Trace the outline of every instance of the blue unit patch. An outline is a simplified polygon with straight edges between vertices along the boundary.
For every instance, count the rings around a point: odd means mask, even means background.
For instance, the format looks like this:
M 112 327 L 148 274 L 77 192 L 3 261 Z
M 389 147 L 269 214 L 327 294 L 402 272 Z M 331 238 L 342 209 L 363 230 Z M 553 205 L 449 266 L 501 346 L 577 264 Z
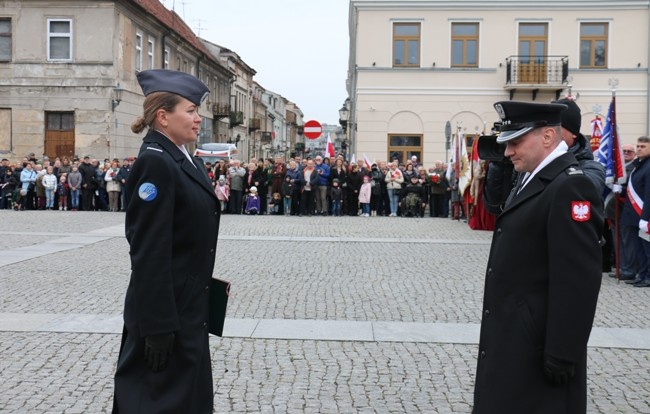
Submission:
M 157 188 L 154 184 L 146 182 L 146 183 L 141 184 L 138 190 L 138 194 L 140 198 L 146 202 L 153 201 L 157 196 Z

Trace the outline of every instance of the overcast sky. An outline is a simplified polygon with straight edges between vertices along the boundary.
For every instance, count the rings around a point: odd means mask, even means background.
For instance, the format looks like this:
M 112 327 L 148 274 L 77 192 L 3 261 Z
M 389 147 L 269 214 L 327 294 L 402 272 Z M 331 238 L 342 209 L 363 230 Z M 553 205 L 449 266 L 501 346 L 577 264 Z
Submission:
M 322 123 L 338 124 L 338 111 L 347 96 L 345 85 L 347 70 L 349 44 L 348 29 L 348 0 L 161 0 L 168 9 L 174 9 L 199 36 L 234 51 L 251 67 L 257 72 L 254 78 L 261 86 L 279 94 L 298 105 L 304 114 L 305 120 L 315 119 Z

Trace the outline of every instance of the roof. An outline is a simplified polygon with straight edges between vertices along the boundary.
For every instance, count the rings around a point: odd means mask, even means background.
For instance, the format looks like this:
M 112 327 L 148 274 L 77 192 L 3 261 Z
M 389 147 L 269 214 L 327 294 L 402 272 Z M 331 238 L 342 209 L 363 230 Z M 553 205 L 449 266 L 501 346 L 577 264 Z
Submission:
M 177 13 L 168 9 L 158 0 L 130 0 L 135 4 L 143 9 L 155 18 L 164 26 L 173 31 L 182 38 L 213 61 L 218 63 L 217 58 L 210 53 L 204 45 L 198 38 L 191 29 Z

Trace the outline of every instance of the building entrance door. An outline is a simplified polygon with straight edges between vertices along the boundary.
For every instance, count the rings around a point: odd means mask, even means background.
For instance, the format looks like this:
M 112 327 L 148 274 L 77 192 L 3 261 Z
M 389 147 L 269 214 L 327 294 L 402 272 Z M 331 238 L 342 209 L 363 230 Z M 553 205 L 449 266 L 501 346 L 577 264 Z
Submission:
M 71 160 L 74 156 L 75 144 L 74 117 L 74 112 L 46 112 L 46 125 L 44 143 L 44 154 L 48 156 L 52 160 L 57 157 L 67 157 Z

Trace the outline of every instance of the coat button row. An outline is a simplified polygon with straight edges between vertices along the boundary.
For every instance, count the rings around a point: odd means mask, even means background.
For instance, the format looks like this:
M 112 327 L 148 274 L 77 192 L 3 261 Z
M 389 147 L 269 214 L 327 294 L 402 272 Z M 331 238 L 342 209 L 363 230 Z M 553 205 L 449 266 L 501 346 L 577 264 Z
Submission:
M 207 322 L 204 322 L 203 325 L 203 327 L 207 327 Z
M 210 249 L 210 253 L 214 253 L 215 250 L 214 249 Z
M 487 276 L 491 276 L 493 271 L 492 272 L 492 268 L 488 268 L 487 272 Z
M 480 358 L 483 359 L 486 357 L 486 353 L 483 349 L 480 353 Z
M 497 234 L 501 234 L 502 233 L 502 229 L 501 228 L 497 228 L 496 232 Z
M 484 313 L 486 317 L 490 315 L 490 310 L 488 309 L 487 308 L 484 312 Z

